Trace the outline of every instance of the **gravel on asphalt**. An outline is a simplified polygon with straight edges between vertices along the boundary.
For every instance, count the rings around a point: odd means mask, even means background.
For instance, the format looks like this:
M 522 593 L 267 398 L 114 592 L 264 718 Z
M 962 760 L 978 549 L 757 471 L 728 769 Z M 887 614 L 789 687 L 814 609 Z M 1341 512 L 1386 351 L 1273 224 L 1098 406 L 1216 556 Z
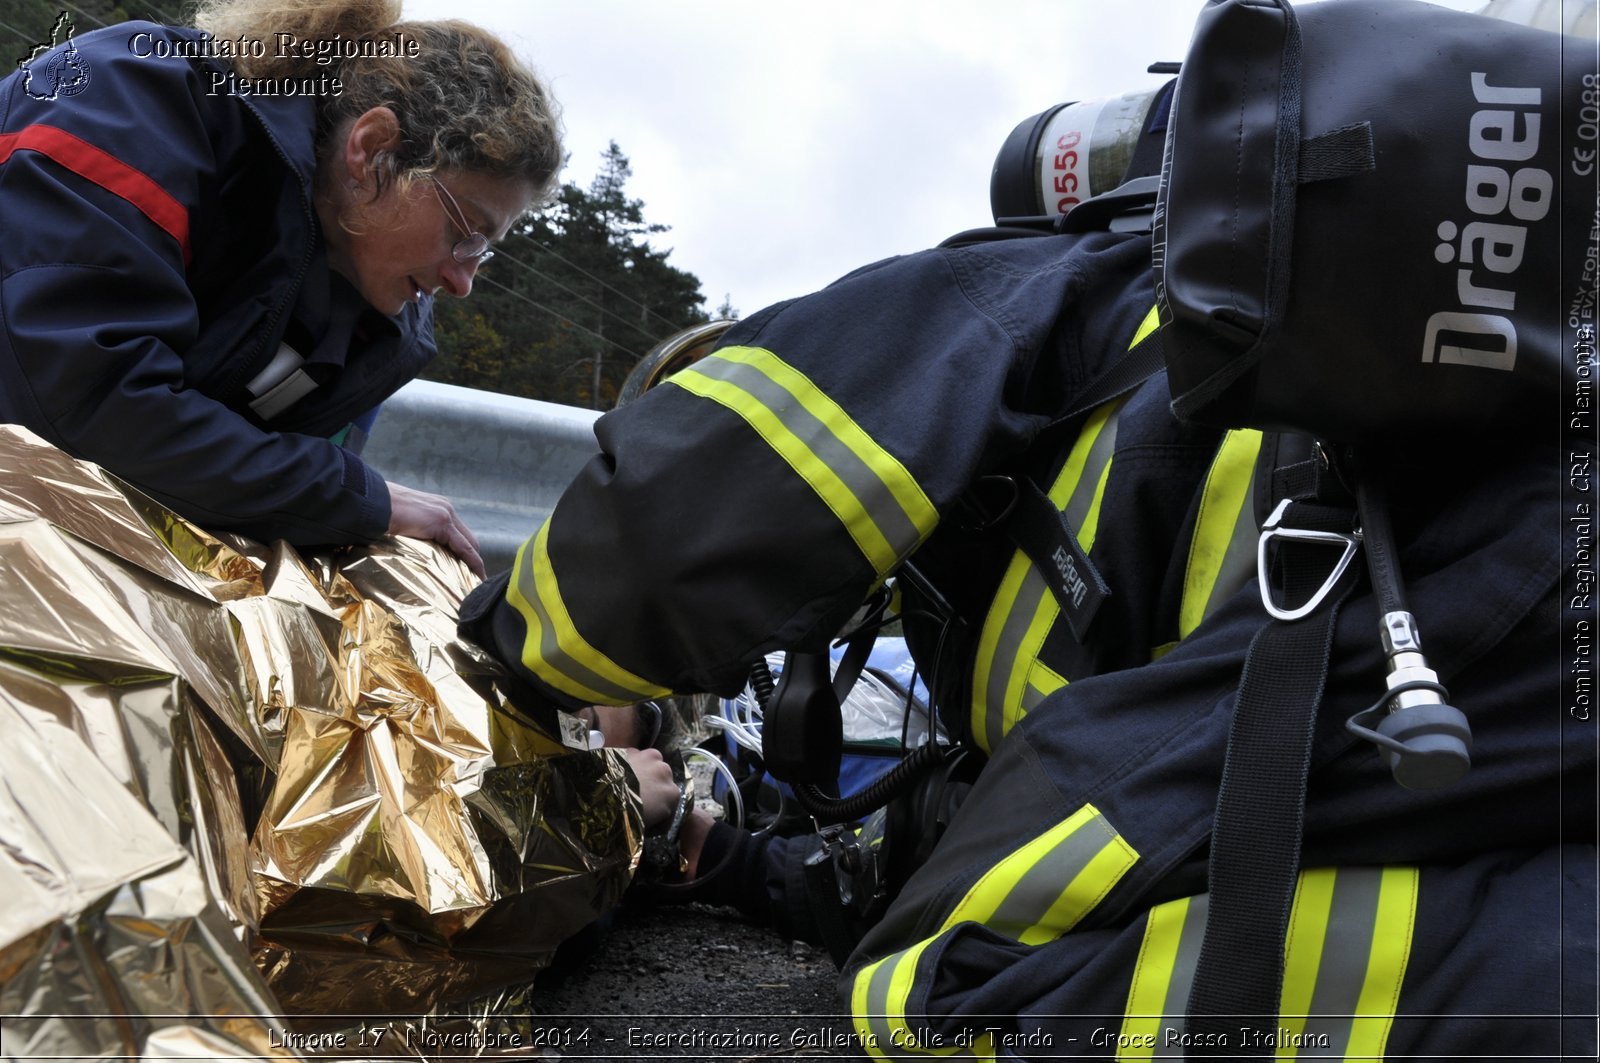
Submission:
M 656 907 L 626 904 L 615 914 L 606 933 L 586 958 L 566 959 L 543 977 L 534 998 L 543 1025 L 562 1028 L 560 1058 L 601 1061 L 614 1059 L 767 1060 L 862 1057 L 836 994 L 839 973 L 825 950 L 785 940 L 771 930 L 751 924 L 730 910 L 700 905 Z

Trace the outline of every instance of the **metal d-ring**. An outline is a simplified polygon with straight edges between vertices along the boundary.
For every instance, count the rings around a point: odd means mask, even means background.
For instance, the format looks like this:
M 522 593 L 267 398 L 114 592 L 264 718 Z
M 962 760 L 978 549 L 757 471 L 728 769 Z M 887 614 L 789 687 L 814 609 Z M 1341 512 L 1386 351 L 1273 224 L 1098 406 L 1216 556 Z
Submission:
M 987 531 L 1002 524 L 1015 509 L 1020 499 L 1021 491 L 1015 479 L 1007 475 L 991 474 L 980 477 L 969 492 L 961 496 L 960 503 L 977 522 L 967 529 L 973 532 Z M 1004 485 L 1010 495 L 996 513 L 990 513 L 978 497 L 978 491 L 985 486 L 994 483 Z
M 1272 617 L 1285 621 L 1298 620 L 1315 612 L 1344 574 L 1353 559 L 1361 541 L 1360 532 L 1344 533 L 1280 527 L 1280 523 L 1291 502 L 1285 498 L 1277 506 L 1266 522 L 1258 540 L 1258 580 L 1263 606 Z M 1328 577 L 1306 603 L 1294 609 L 1283 609 L 1273 602 L 1268 559 L 1269 544 L 1276 539 L 1297 542 L 1318 543 L 1341 546 L 1343 551 Z

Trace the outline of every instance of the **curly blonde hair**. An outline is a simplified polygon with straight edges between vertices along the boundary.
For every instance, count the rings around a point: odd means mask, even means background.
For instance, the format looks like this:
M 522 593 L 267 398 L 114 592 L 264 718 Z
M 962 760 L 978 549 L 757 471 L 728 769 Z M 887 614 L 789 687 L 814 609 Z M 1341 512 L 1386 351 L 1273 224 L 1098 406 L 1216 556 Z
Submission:
M 399 119 L 402 141 L 393 154 L 378 160 L 378 191 L 396 179 L 402 183 L 439 170 L 456 170 L 525 180 L 535 188 L 539 202 L 549 197 L 564 159 L 557 106 L 540 80 L 498 37 L 472 24 L 456 20 L 401 22 L 401 0 L 200 0 L 194 25 L 216 38 L 274 41 L 287 32 L 303 43 L 401 41 L 409 47 L 400 54 L 373 55 L 374 48 L 360 49 L 364 54 L 332 56 L 332 68 L 343 85 L 342 93 L 319 96 L 321 138 L 374 107 L 387 106 Z M 269 46 L 262 57 L 242 55 L 232 61 L 237 72 L 247 78 L 300 78 L 328 71 L 329 56 L 317 57 L 315 48 L 288 51 Z

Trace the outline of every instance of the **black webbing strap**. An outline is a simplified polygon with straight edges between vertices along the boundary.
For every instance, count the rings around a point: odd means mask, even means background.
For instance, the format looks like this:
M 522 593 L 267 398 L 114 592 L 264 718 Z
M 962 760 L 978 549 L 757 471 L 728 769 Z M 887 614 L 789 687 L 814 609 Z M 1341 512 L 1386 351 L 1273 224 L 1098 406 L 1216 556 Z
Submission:
M 1300 147 L 1298 181 L 1303 184 L 1326 180 L 1340 179 L 1372 172 L 1376 169 L 1376 154 L 1370 122 L 1355 123 L 1302 141 Z
M 1158 328 L 1149 334 L 1091 382 L 1066 411 L 1053 419 L 1043 431 L 1047 432 L 1084 414 L 1103 404 L 1132 390 L 1165 367 L 1165 342 L 1162 331 Z
M 1298 875 L 1306 783 L 1317 710 L 1326 680 L 1337 613 L 1355 578 L 1348 571 L 1323 608 L 1296 622 L 1272 620 L 1257 633 L 1248 652 L 1233 715 L 1214 822 L 1209 865 L 1209 913 L 1184 1025 L 1195 1055 L 1248 1057 L 1273 1055 L 1281 999 L 1285 940 Z M 1328 565 L 1280 550 L 1283 589 L 1288 605 L 1305 601 L 1322 584 Z M 1353 522 L 1352 511 L 1298 503 L 1286 512 L 1283 525 L 1308 530 L 1350 532 Z
M 1052 593 L 1074 636 L 1080 643 L 1084 642 L 1097 612 L 1110 593 L 1105 580 L 1078 541 L 1076 534 L 1047 495 L 1031 478 L 1023 477 L 1019 481 L 1016 507 L 1007 525 L 1008 534 L 1029 559 Z
M 1005 521 L 1006 532 L 1045 579 L 1076 639 L 1082 643 L 1101 604 L 1111 593 L 1107 583 L 1077 541 L 1076 529 L 1070 527 L 1046 494 L 1029 476 L 1017 476 L 1017 498 Z M 1162 334 L 1157 328 L 1093 380 L 1075 399 L 1071 407 L 1055 418 L 1035 437 L 1034 444 L 1062 426 L 1074 424 L 1086 413 L 1129 392 L 1165 368 Z
M 875 643 L 876 629 L 864 629 L 847 638 L 845 649 L 834 672 L 832 686 L 836 698 L 842 706 L 862 673 Z

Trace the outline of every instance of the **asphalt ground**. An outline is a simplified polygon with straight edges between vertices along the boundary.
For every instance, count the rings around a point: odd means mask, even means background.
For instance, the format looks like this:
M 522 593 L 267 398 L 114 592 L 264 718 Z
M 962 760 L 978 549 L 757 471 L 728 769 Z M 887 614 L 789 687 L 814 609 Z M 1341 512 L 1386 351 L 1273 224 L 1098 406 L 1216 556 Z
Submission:
M 534 996 L 540 1025 L 559 1030 L 560 1059 L 770 1060 L 860 1057 L 836 994 L 837 970 L 825 951 L 784 939 L 767 928 L 755 926 L 731 910 L 698 905 L 654 907 L 630 903 L 615 912 L 603 936 L 588 940 L 589 954 L 567 958 L 544 975 Z
M 602 922 L 563 948 L 556 964 L 542 974 L 531 1000 L 558 1058 L 587 1060 L 640 1059 L 728 1061 L 868 1057 L 860 1053 L 846 1009 L 837 994 L 838 971 L 826 950 L 789 940 L 730 909 L 701 905 L 652 905 L 631 898 Z M 688 764 L 701 810 L 720 818 L 724 809 L 710 797 L 713 778 L 705 758 L 693 758 Z M 702 740 L 705 731 L 680 721 L 678 729 Z

